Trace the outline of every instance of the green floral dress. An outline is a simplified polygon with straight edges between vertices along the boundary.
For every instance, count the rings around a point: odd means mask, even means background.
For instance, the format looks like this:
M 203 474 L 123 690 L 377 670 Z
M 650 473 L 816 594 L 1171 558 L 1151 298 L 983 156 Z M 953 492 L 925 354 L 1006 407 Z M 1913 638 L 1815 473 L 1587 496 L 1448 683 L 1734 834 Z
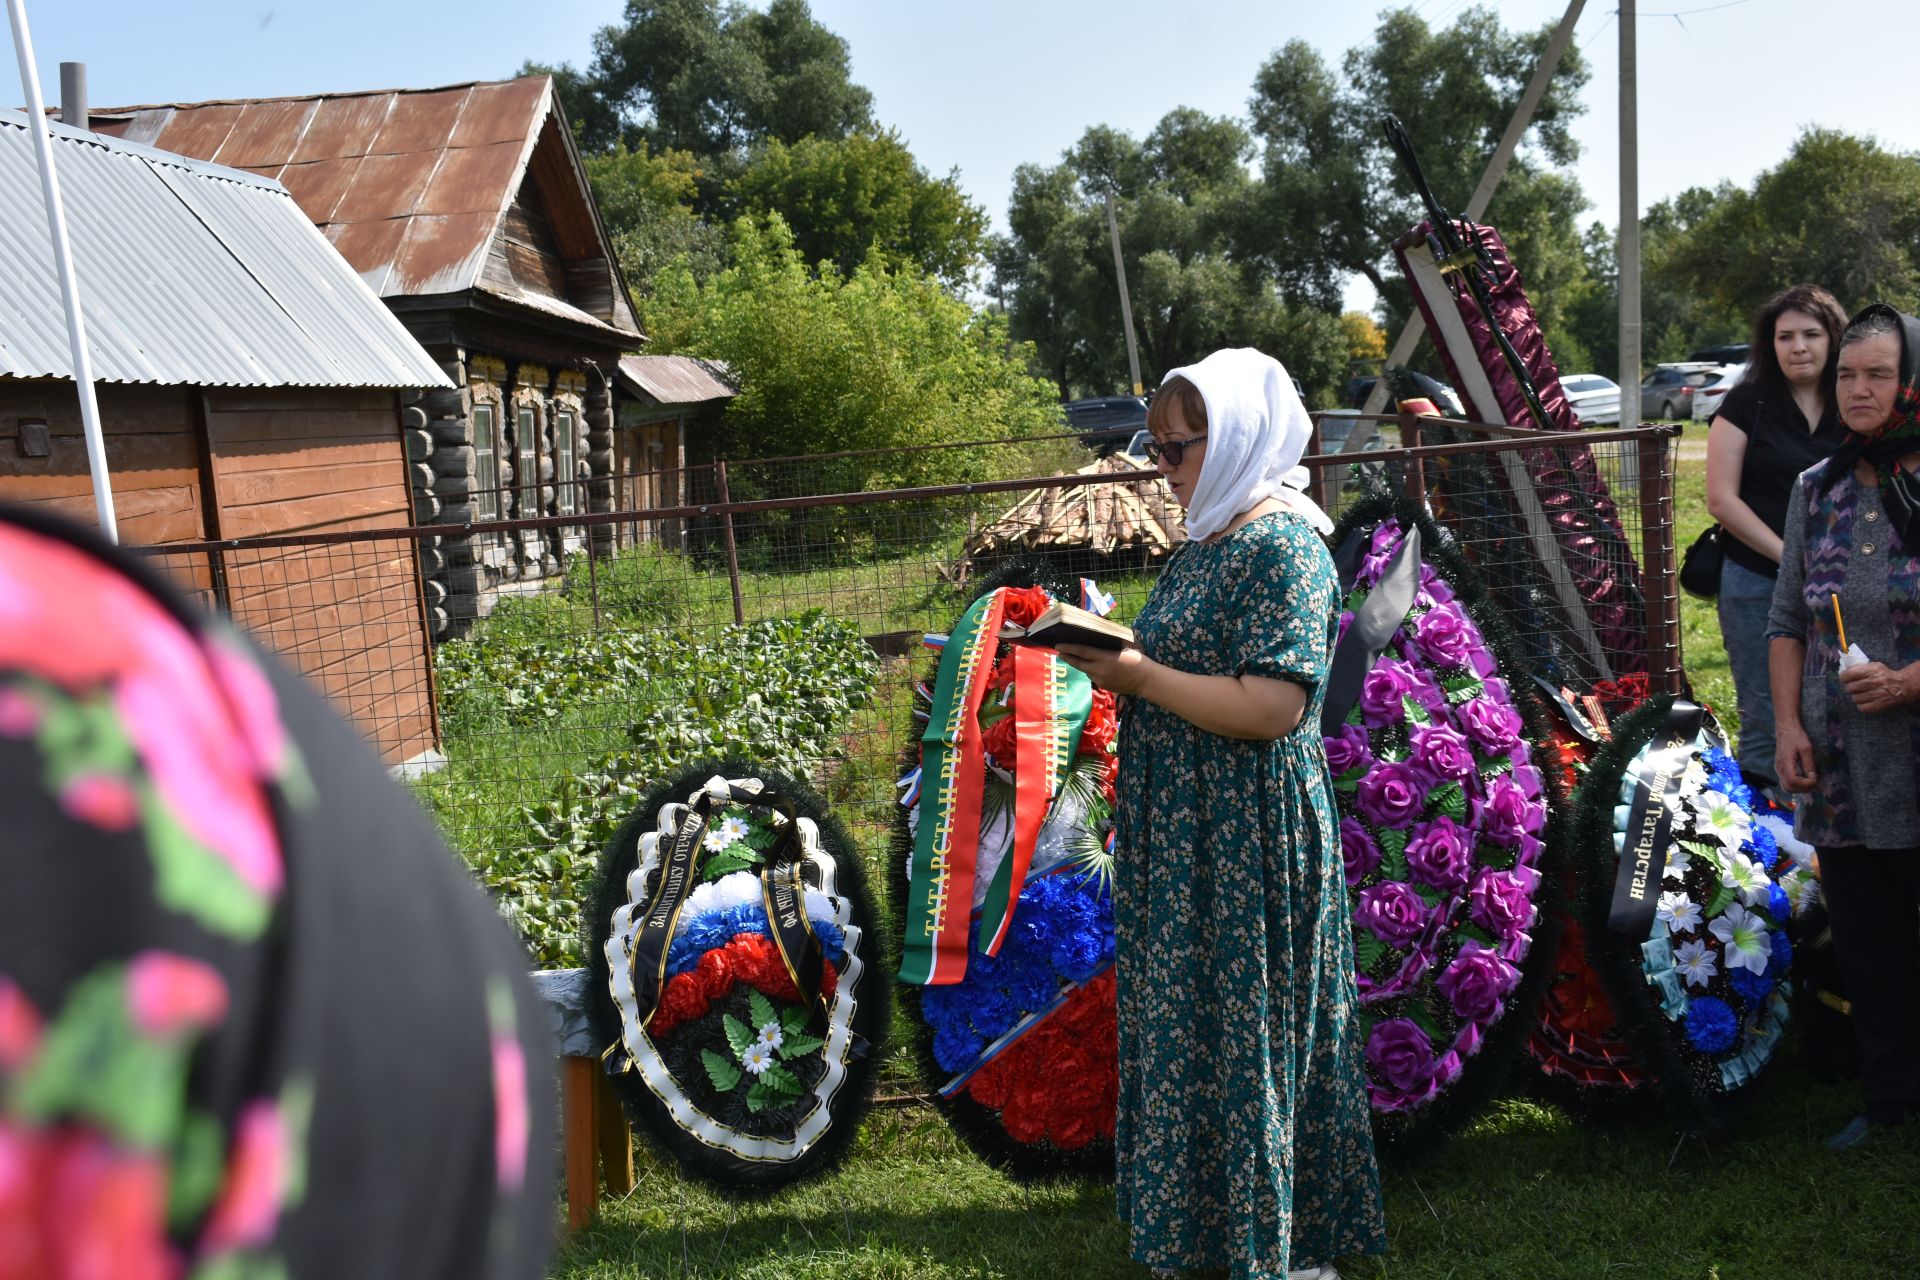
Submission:
M 1130 1226 L 1133 1257 L 1156 1267 L 1227 1268 L 1235 1279 L 1265 1277 L 1385 1248 L 1383 1209 L 1354 1023 L 1354 965 L 1336 815 L 1318 724 L 1336 617 L 1337 577 L 1325 546 L 1302 518 L 1285 513 L 1262 516 L 1213 544 L 1188 544 L 1175 554 L 1133 627 L 1148 656 L 1182 671 L 1286 679 L 1311 692 L 1300 726 L 1277 742 L 1240 741 L 1211 734 L 1142 699 L 1131 699 L 1122 727 L 1116 886 L 1120 1083 L 1117 1130 L 1119 1215 Z

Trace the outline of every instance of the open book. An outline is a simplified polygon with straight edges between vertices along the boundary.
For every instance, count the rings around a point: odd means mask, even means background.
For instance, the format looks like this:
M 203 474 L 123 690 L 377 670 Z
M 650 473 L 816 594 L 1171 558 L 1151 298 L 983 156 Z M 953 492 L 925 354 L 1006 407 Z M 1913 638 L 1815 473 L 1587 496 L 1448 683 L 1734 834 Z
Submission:
M 1063 644 L 1075 644 L 1107 650 L 1119 650 L 1135 645 L 1132 629 L 1070 604 L 1055 601 L 1029 625 L 1006 624 L 1001 631 L 1001 638 L 1053 647 Z

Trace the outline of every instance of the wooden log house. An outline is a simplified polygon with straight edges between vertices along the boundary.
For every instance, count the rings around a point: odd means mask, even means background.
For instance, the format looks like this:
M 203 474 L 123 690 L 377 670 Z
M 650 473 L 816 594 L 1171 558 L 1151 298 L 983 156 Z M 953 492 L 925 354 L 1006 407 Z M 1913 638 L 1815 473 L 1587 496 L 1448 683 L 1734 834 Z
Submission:
M 407 415 L 414 507 L 420 521 L 450 524 L 610 511 L 614 508 L 615 431 L 613 389 L 620 358 L 644 341 L 564 116 L 548 76 L 434 88 L 126 107 L 91 112 L 96 131 L 242 169 L 283 183 L 317 227 L 434 358 L 452 387 L 430 392 Z M 530 589 L 563 570 L 566 555 L 584 541 L 579 530 L 521 530 L 477 536 L 448 535 L 428 546 L 429 617 L 436 637 L 459 636 L 504 592 Z M 595 547 L 611 546 L 610 528 L 595 531 Z
M 204 545 L 234 539 L 404 527 L 415 510 L 401 422 L 423 395 L 446 395 L 450 381 L 303 215 L 284 187 L 271 180 L 53 124 L 54 151 L 64 193 L 121 541 L 129 545 L 202 544 L 149 562 L 235 619 L 319 685 L 395 765 L 425 763 L 436 749 L 428 632 L 412 540 L 244 549 Z M 64 313 L 27 117 L 0 110 L 0 278 L 7 281 L 7 306 L 0 307 L 0 498 L 94 523 L 94 502 Z

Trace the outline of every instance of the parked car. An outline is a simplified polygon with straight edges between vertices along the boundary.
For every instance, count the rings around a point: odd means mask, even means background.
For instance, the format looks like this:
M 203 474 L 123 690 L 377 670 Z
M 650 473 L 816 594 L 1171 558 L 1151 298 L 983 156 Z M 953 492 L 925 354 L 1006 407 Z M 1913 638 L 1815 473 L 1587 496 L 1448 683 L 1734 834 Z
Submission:
M 1124 457 L 1137 466 L 1147 468 L 1154 465 L 1146 452 L 1146 446 L 1152 438 L 1150 430 L 1143 428 L 1136 431 L 1127 445 L 1121 452 Z
M 1149 402 L 1142 396 L 1111 396 L 1085 399 L 1066 403 L 1062 406 L 1070 429 L 1082 435 L 1088 445 L 1104 456 L 1120 450 L 1134 431 L 1145 426 Z
M 1419 394 L 1431 400 L 1444 415 L 1463 419 L 1467 416 L 1457 393 L 1453 387 L 1418 371 L 1408 370 L 1402 375 L 1413 383 Z M 1349 406 L 1356 411 L 1362 409 L 1378 380 L 1378 376 L 1367 376 L 1351 380 Z
M 1693 415 L 1694 420 L 1710 422 L 1718 411 L 1726 395 L 1745 373 L 1746 363 L 1725 366 L 1718 379 L 1702 387 L 1694 394 Z
M 1690 362 L 1724 365 L 1745 362 L 1749 359 L 1750 343 L 1735 343 L 1705 348 L 1691 353 L 1689 357 Z
M 1657 365 L 1641 384 L 1641 410 L 1644 417 L 1663 419 L 1686 419 L 1692 416 L 1694 395 L 1699 388 L 1716 379 L 1721 365 L 1697 362 L 1677 362 Z
M 1601 375 L 1588 373 L 1561 376 L 1560 383 L 1563 393 L 1582 424 L 1587 426 L 1616 425 L 1620 422 L 1620 389 L 1615 382 Z

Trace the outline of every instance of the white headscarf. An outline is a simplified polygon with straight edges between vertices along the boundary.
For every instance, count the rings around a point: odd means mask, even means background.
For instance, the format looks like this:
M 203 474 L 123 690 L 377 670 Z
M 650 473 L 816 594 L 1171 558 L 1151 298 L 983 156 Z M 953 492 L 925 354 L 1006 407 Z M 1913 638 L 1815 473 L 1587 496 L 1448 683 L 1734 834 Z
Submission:
M 1251 347 L 1219 350 L 1197 363 L 1167 372 L 1162 382 L 1183 377 L 1199 390 L 1207 409 L 1206 443 L 1201 473 L 1184 514 L 1188 538 L 1202 540 L 1224 530 L 1236 517 L 1267 498 L 1275 498 L 1327 533 L 1333 527 L 1323 511 L 1303 493 L 1309 473 L 1297 464 L 1309 441 L 1312 423 L 1285 369 L 1277 360 Z

